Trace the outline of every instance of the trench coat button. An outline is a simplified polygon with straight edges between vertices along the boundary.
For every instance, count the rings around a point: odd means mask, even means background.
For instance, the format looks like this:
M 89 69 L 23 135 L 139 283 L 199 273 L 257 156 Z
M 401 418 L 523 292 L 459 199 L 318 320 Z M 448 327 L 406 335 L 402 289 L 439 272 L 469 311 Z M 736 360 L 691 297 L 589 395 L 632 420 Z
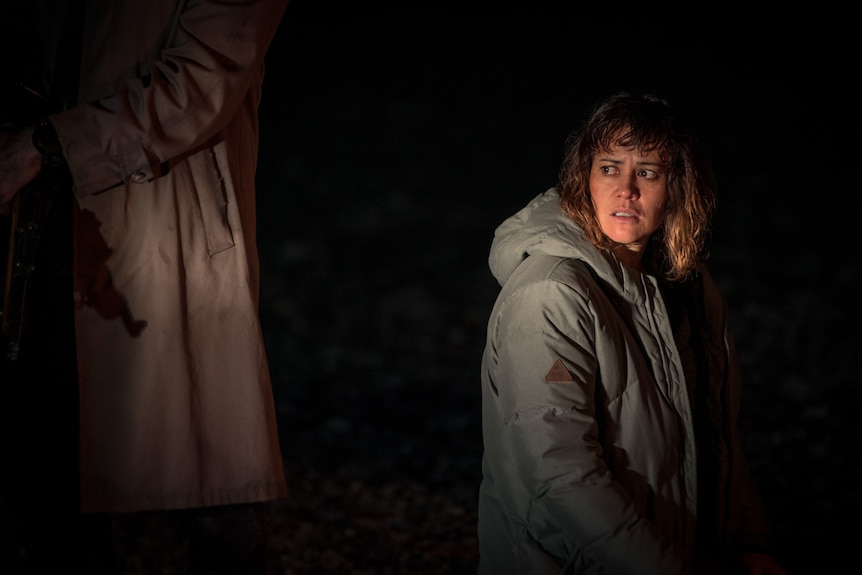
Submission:
M 145 172 L 139 170 L 134 172 L 130 174 L 129 179 L 134 183 L 143 183 L 147 181 L 147 176 Z

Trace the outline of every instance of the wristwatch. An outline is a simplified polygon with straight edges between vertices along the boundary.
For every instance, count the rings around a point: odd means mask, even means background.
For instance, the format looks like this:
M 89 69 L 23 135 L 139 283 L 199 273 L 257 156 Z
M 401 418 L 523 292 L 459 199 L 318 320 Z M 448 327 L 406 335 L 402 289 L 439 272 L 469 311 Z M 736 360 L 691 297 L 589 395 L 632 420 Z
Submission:
M 58 136 L 52 124 L 47 119 L 43 119 L 33 128 L 32 141 L 34 146 L 43 158 L 43 165 L 52 168 L 57 168 L 65 164 L 65 159 L 62 153 L 62 147 Z

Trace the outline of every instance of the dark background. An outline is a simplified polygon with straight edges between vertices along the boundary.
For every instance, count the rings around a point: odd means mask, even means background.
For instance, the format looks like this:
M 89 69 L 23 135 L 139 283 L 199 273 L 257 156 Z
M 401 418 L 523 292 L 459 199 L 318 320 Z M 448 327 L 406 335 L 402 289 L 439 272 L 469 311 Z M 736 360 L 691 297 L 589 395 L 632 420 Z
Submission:
M 762 16 L 704 8 L 690 14 L 647 6 L 566 10 L 542 2 L 507 8 L 498 6 L 309 2 L 293 0 L 268 58 L 268 78 L 262 110 L 262 152 L 259 186 L 264 321 L 293 496 L 275 516 L 274 553 L 286 572 L 467 573 L 476 571 L 475 504 L 481 457 L 479 369 L 486 320 L 498 288 L 487 269 L 487 255 L 495 225 L 555 182 L 565 139 L 593 101 L 617 89 L 652 88 L 689 110 L 714 158 L 720 192 L 712 243 L 712 268 L 728 299 L 747 384 L 742 423 L 750 461 L 780 538 L 780 555 L 793 574 L 850 572 L 857 537 L 860 495 L 859 446 L 858 304 L 859 259 L 850 243 L 857 238 L 859 194 L 858 147 L 850 143 L 860 115 L 848 81 L 854 70 L 840 15 L 786 12 Z

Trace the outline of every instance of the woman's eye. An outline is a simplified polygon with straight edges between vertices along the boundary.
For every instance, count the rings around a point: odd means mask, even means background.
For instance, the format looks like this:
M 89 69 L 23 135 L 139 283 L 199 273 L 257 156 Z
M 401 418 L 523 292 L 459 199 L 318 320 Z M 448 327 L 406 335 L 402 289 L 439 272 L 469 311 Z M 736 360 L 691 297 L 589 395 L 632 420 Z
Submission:
M 600 171 L 604 174 L 608 175 L 615 174 L 616 170 L 615 166 L 611 166 L 609 165 L 607 166 L 601 166 Z
M 639 176 L 640 176 L 646 179 L 654 179 L 658 177 L 658 173 L 652 170 L 644 169 L 639 171 Z

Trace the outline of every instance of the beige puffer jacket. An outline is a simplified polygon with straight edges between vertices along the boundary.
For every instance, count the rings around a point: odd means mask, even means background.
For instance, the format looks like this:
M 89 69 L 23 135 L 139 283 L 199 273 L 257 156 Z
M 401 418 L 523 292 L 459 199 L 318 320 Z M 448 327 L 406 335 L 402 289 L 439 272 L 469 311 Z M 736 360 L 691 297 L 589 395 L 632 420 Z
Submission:
M 675 575 L 693 566 L 696 529 L 701 529 L 714 554 L 708 561 L 731 557 L 739 545 L 765 544 L 768 533 L 763 512 L 747 468 L 736 428 L 741 385 L 731 342 L 726 333 L 726 308 L 705 268 L 700 269 L 703 317 L 683 330 L 700 329 L 704 355 L 698 360 L 689 346 L 682 346 L 657 278 L 632 272 L 594 248 L 571 219 L 561 213 L 555 189 L 542 194 L 496 229 L 489 265 L 502 287 L 489 320 L 482 370 L 484 454 L 479 523 L 481 573 L 491 575 L 539 573 L 613 573 L 617 575 Z M 701 501 L 709 501 L 710 509 L 698 509 L 698 489 L 709 489 Z M 711 473 L 698 481 L 698 460 Z M 698 415 L 699 434 L 695 441 L 695 400 L 702 413 Z M 695 391 L 693 379 L 703 382 Z

